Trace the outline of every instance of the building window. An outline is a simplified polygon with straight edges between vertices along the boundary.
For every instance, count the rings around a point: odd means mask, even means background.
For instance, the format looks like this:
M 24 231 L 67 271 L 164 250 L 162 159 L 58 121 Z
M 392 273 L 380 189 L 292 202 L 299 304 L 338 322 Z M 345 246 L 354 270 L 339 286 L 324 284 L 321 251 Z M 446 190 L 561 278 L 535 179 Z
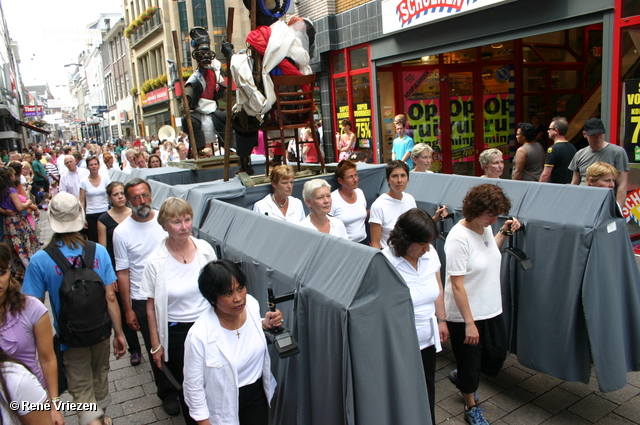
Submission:
M 193 12 L 194 20 L 194 24 L 197 26 L 201 26 L 205 28 L 209 27 L 208 26 L 207 19 L 207 13 L 206 9 L 205 0 L 193 0 L 192 3 Z
M 213 21 L 213 26 L 220 27 L 226 27 L 225 4 L 224 0 L 211 0 L 211 6 Z
M 180 30 L 184 32 L 184 31 L 188 31 L 189 28 L 187 15 L 186 2 L 178 2 L 179 21 L 180 23 Z

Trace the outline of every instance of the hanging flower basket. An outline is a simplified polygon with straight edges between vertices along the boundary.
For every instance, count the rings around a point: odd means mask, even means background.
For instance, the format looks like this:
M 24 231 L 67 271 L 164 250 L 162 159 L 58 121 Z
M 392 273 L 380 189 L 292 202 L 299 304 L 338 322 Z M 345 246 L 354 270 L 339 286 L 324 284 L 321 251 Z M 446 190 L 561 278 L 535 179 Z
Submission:
M 134 20 L 131 23 L 125 30 L 124 33 L 125 37 L 130 38 L 131 34 L 132 34 L 139 28 L 151 19 L 157 12 L 160 8 L 152 6 L 148 8 L 143 12 Z

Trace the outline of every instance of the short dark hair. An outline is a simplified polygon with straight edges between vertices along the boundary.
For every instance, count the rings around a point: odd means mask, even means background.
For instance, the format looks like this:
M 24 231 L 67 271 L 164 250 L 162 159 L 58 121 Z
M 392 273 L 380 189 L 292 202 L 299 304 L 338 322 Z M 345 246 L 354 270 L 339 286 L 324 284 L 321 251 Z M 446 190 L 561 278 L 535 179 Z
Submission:
M 201 271 L 198 280 L 199 289 L 202 294 L 214 308 L 218 296 L 225 295 L 232 287 L 234 278 L 240 287 L 245 287 L 247 282 L 246 276 L 242 269 L 235 263 L 225 259 L 213 261 L 206 264 Z
M 467 221 L 471 221 L 481 216 L 483 213 L 488 212 L 493 215 L 507 214 L 511 208 L 511 203 L 504 193 L 500 186 L 492 184 L 481 184 L 470 189 L 463 200 L 462 213 Z
M 557 130 L 560 135 L 565 136 L 569 128 L 568 120 L 564 117 L 557 116 L 559 117 L 554 117 L 552 121 L 553 127 Z
M 125 194 L 125 198 L 130 201 L 129 190 L 130 188 L 136 186 L 140 184 L 144 184 L 146 185 L 148 189 L 150 194 L 152 193 L 152 190 L 149 184 L 146 180 L 137 177 L 128 181 L 124 187 Z
M 386 180 L 388 180 L 391 174 L 396 168 L 400 168 L 404 169 L 407 174 L 408 177 L 409 175 L 409 168 L 407 164 L 403 161 L 399 160 L 393 160 L 389 162 L 385 168 Z
M 396 256 L 404 256 L 412 243 L 429 243 L 435 239 L 438 235 L 437 227 L 432 218 L 425 211 L 418 208 L 413 208 L 400 215 L 388 239 L 388 244 L 393 247 Z
M 339 162 L 337 167 L 336 168 L 335 174 L 336 178 L 340 178 L 340 179 L 344 178 L 344 175 L 348 170 L 357 168 L 356 163 L 348 159 L 347 160 L 343 160 Z
M 536 128 L 530 123 L 520 122 L 522 123 L 518 123 L 517 127 L 521 130 L 523 135 L 528 142 L 531 142 L 535 140 L 537 134 L 536 132 Z
M 100 163 L 99 158 L 96 156 L 94 155 L 87 158 L 86 161 L 87 166 L 88 166 L 90 162 L 94 160 L 98 162 L 99 165 Z

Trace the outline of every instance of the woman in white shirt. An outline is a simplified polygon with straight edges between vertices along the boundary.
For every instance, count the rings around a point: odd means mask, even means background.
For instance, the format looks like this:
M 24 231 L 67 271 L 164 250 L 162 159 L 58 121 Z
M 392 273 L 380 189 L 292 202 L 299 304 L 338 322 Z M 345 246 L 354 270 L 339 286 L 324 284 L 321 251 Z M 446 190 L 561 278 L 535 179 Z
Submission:
M 387 240 L 399 216 L 410 209 L 417 207 L 414 197 L 408 193 L 404 193 L 409 181 L 409 167 L 404 161 L 396 160 L 391 160 L 385 168 L 386 178 L 389 189 L 388 192 L 381 195 L 372 203 L 369 222 L 370 224 L 371 246 L 380 249 L 387 248 Z
M 310 214 L 297 224 L 307 228 L 346 239 L 348 239 L 347 231 L 342 221 L 334 217 L 328 216 L 332 205 L 331 189 L 328 183 L 322 179 L 313 179 L 305 183 L 303 189 L 303 197 L 307 205 L 310 209 Z
M 293 190 L 294 174 L 293 167 L 286 165 L 278 165 L 271 170 L 270 178 L 273 192 L 254 204 L 253 211 L 291 223 L 295 224 L 303 220 L 305 216 L 302 202 L 298 199 L 291 196 Z
M 23 406 L 22 402 L 33 404 L 40 403 L 44 405 L 47 399 L 47 394 L 35 376 L 24 366 L 13 361 L 7 354 L 0 350 L 0 424 L 9 425 L 49 425 L 53 424 L 51 416 L 49 411 L 42 409 L 36 409 L 32 410 L 27 406 Z M 9 406 L 17 401 L 19 404 L 17 410 Z
M 433 158 L 433 150 L 429 144 L 425 143 L 416 143 L 412 150 L 411 154 L 414 164 L 414 169 L 411 171 L 418 172 L 422 172 L 433 173 L 429 169 L 431 165 Z
M 261 320 L 259 302 L 246 292 L 247 277 L 238 265 L 228 260 L 219 260 L 205 265 L 198 280 L 200 291 L 210 305 L 189 331 L 185 344 L 184 381 L 183 386 L 184 396 L 192 417 L 201 424 L 231 425 L 236 424 L 267 425 L 269 405 L 276 386 L 275 380 L 270 370 L 270 359 L 263 330 L 282 325 L 282 313 L 278 310 L 266 313 L 266 317 Z
M 216 260 L 215 252 L 209 243 L 191 236 L 193 211 L 189 203 L 181 198 L 169 197 L 163 202 L 158 215 L 158 222 L 169 235 L 148 259 L 144 271 L 141 286 L 143 296 L 147 297 L 147 313 L 151 345 L 152 359 L 159 369 L 163 369 L 163 361 L 179 383 L 183 382 L 184 352 L 184 342 L 190 329 L 203 312 L 208 309 L 209 303 L 200 293 L 197 280 L 201 269 L 209 262 Z M 194 425 L 195 421 L 191 417 L 181 395 L 182 414 L 187 425 Z
M 519 229 L 521 225 L 516 218 L 506 220 L 499 232 L 494 237 L 491 226 L 497 222 L 499 214 L 508 214 L 512 205 L 499 186 L 492 184 L 483 184 L 470 189 L 463 200 L 462 213 L 464 217 L 450 231 L 445 242 L 446 266 L 445 304 L 452 348 L 458 367 L 448 377 L 462 393 L 465 403 L 465 419 L 470 423 L 483 423 L 483 415 L 476 405 L 476 391 L 480 382 L 481 372 L 491 377 L 498 374 L 506 357 L 507 343 L 502 314 L 502 300 L 500 282 L 501 257 L 500 248 L 506 240 L 508 234 Z
M 384 249 L 383 253 L 404 279 L 410 291 L 414 310 L 416 331 L 420 348 L 432 421 L 435 425 L 435 383 L 436 353 L 441 351 L 441 344 L 449 338 L 449 331 L 446 323 L 443 294 L 443 287 L 440 275 L 440 268 L 441 264 L 437 253 L 431 243 L 438 235 L 438 231 L 432 218 L 424 211 L 414 207 L 401 215 L 398 219 L 388 241 L 389 246 Z
M 93 156 L 87 160 L 87 164 L 90 174 L 82 179 L 79 186 L 80 201 L 85 211 L 85 216 L 87 224 L 87 236 L 89 240 L 99 243 L 97 226 L 99 217 L 109 209 L 108 197 L 106 188 L 110 182 L 109 177 L 105 175 L 100 175 L 100 164 L 97 157 Z
M 338 165 L 335 172 L 336 178 L 341 187 L 331 193 L 332 203 L 330 215 L 340 220 L 345 226 L 349 240 L 360 243 L 364 243 L 368 244 L 365 224 L 368 218 L 367 202 L 364 194 L 362 190 L 358 188 L 358 175 L 355 162 L 349 160 L 342 160 Z

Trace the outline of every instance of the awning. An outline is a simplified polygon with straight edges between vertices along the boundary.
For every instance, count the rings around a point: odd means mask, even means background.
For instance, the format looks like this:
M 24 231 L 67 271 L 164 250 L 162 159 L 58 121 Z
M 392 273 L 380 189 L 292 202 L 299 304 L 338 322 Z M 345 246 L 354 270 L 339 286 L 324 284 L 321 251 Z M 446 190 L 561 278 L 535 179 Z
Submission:
M 50 134 L 50 132 L 40 128 L 32 125 L 25 122 L 21 121 L 18 120 L 18 123 L 23 126 L 31 130 L 45 134 Z

